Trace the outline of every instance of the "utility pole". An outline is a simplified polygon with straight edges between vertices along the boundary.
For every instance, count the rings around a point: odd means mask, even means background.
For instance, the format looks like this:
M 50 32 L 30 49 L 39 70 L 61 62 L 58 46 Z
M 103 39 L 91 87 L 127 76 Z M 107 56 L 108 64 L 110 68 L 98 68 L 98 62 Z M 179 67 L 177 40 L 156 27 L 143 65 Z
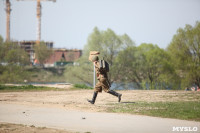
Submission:
M 95 80 L 96 82 L 95 69 L 95 65 L 93 63 L 93 88 L 95 88 L 95 83 L 96 85 Z
M 10 41 L 10 15 L 11 9 L 11 5 L 9 0 L 6 0 L 6 10 L 5 8 L 6 12 L 6 41 Z
M 95 56 L 99 56 L 100 52 L 98 51 L 90 51 L 89 58 L 90 61 L 92 61 L 92 58 Z M 93 86 L 95 89 L 95 83 L 96 79 L 95 72 L 95 64 L 93 62 Z

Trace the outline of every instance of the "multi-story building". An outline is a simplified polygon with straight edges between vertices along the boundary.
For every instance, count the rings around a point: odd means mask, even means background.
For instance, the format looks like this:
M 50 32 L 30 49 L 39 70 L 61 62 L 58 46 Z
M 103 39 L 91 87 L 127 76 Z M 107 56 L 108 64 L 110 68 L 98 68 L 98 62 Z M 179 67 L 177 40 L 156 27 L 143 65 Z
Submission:
M 77 60 L 82 54 L 82 50 L 74 49 L 68 50 L 70 49 L 59 49 L 53 48 L 53 42 L 44 42 L 48 48 L 53 49 L 53 51 L 52 55 L 49 56 L 51 57 L 47 57 L 47 59 L 44 64 L 45 67 L 49 67 L 64 66 L 67 64 L 73 64 L 75 60 Z M 36 58 L 35 56 L 34 47 L 35 43 L 36 45 L 36 41 L 17 41 L 19 42 L 14 42 L 17 44 L 27 52 L 28 52 L 30 58 L 30 62 L 34 65 L 38 64 L 39 66 L 39 63 Z
M 20 41 L 16 42 L 13 42 L 17 44 L 27 52 L 28 52 L 30 58 L 30 62 L 33 63 L 35 59 L 34 45 L 36 44 L 36 41 Z M 53 42 L 44 42 L 44 45 L 45 43 L 48 48 L 53 48 Z

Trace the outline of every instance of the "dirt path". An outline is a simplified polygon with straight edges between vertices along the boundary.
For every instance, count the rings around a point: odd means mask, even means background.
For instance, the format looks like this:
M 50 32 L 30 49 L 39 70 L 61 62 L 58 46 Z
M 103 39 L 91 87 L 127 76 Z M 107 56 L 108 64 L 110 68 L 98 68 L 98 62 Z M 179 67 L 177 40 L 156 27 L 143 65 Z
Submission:
M 173 127 L 177 127 L 181 126 L 186 127 L 196 127 L 200 130 L 200 123 L 198 122 L 185 121 L 181 120 L 167 119 L 135 115 L 121 114 L 107 113 L 89 112 L 75 111 L 63 109 L 43 107 L 37 107 L 25 105 L 6 104 L 0 103 L 0 121 L 5 122 L 9 122 L 28 125 L 32 125 L 42 127 L 47 127 L 61 129 L 65 129 L 69 131 L 76 132 L 84 132 L 107 133 L 131 133 L 133 132 L 142 133 L 146 132 L 151 133 L 169 133 L 173 131 Z
M 72 91 L 68 90 L 66 91 L 55 91 L 33 92 L 6 92 L 0 93 L 0 122 L 4 122 L 20 124 L 27 125 L 33 125 L 39 127 L 44 127 L 60 129 L 64 129 L 68 131 L 77 132 L 84 132 L 107 133 L 120 132 L 129 133 L 135 132 L 140 133 L 148 132 L 157 133 L 165 133 L 172 132 L 173 127 L 197 127 L 199 133 L 200 127 L 200 122 L 195 122 L 179 120 L 158 118 L 145 116 L 123 114 L 105 113 L 106 108 L 112 103 L 117 103 L 117 98 L 110 95 L 106 93 L 99 93 L 95 105 L 89 104 L 86 99 L 92 97 L 93 91 L 91 90 L 80 90 Z M 128 102 L 147 101 L 151 102 L 164 101 L 180 101 L 199 100 L 200 94 L 199 92 L 195 99 L 190 98 L 194 92 L 176 91 L 130 91 L 118 91 L 123 94 L 122 104 Z

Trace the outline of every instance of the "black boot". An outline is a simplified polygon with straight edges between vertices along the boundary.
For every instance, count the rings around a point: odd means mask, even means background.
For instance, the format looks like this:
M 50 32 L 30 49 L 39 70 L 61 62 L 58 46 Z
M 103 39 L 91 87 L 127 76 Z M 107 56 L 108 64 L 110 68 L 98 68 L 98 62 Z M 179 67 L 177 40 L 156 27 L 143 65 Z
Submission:
M 88 100 L 88 102 L 91 102 L 89 103 L 94 104 L 97 96 L 98 92 L 94 92 L 92 100 Z
M 118 97 L 118 102 L 122 101 L 121 100 L 121 96 L 123 95 L 112 90 L 109 90 L 108 93 L 113 95 L 117 97 Z

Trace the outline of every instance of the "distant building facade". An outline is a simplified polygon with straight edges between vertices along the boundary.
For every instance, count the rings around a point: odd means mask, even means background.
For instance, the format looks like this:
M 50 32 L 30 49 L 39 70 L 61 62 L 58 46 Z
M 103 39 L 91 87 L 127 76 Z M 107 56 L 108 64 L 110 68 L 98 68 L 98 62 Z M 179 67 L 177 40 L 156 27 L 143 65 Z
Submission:
M 46 61 L 44 65 L 46 67 L 53 67 L 64 66 L 68 64 L 74 64 L 75 60 L 76 60 L 81 57 L 82 53 L 82 50 L 74 49 L 68 50 L 70 49 L 53 49 L 53 53 Z
M 51 67 L 64 66 L 68 64 L 74 64 L 75 60 L 77 60 L 82 54 L 82 50 L 74 49 L 68 50 L 70 49 L 59 49 L 53 48 L 53 42 L 43 42 L 48 48 L 53 49 L 53 54 L 48 57 L 44 64 L 44 67 Z M 20 41 L 16 42 L 13 42 L 17 44 L 27 52 L 30 58 L 30 62 L 34 65 L 39 65 L 41 64 L 37 61 L 34 50 L 34 46 L 36 43 L 36 41 Z

